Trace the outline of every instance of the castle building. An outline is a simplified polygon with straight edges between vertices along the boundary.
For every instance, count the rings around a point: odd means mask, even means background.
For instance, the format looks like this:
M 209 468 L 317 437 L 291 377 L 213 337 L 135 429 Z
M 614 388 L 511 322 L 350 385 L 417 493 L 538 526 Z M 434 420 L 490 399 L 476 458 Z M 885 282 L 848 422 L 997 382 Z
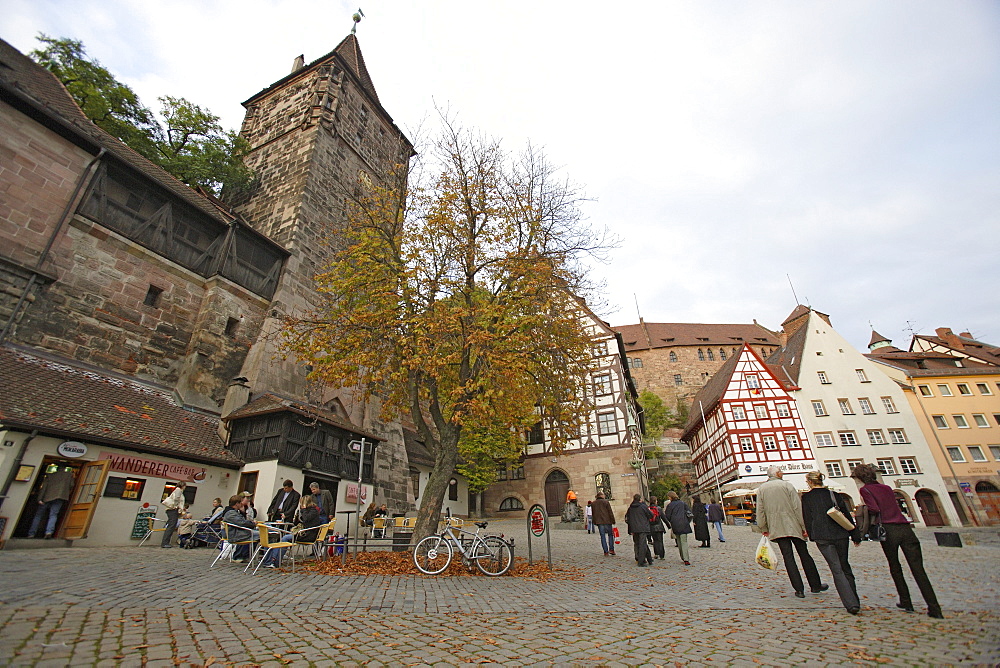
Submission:
M 827 315 L 799 304 L 785 321 L 783 333 L 786 343 L 765 362 L 781 380 L 787 383 L 799 406 L 799 412 L 819 467 L 831 484 L 844 490 L 857 502 L 860 498 L 858 486 L 850 476 L 852 468 L 861 463 L 877 465 L 884 482 L 893 488 L 902 511 L 915 523 L 930 526 L 956 525 L 959 520 L 929 445 L 902 389 L 872 361 L 853 348 L 832 326 Z
M 900 385 L 927 441 L 960 519 L 964 525 L 993 526 L 1000 524 L 1000 366 L 982 361 L 994 356 L 987 351 L 996 347 L 974 341 L 965 333 L 948 345 L 937 344 L 921 348 L 935 338 L 943 343 L 956 336 L 946 329 L 938 329 L 938 337 L 915 335 L 909 351 L 899 350 L 885 337 L 873 332 L 868 358 Z M 973 354 L 956 354 L 954 350 L 967 351 L 966 341 Z

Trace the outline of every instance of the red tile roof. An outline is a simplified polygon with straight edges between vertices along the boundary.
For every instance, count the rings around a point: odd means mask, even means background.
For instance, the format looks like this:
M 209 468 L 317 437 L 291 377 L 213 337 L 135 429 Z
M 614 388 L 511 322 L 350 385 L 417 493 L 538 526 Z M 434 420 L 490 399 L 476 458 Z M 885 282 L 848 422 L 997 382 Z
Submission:
M 639 323 L 611 328 L 621 334 L 627 351 L 679 346 L 724 346 L 739 347 L 745 342 L 754 345 L 780 345 L 776 334 L 757 324 L 650 323 Z
M 5 429 L 36 430 L 51 435 L 234 468 L 238 468 L 243 462 L 228 451 L 217 432 L 219 417 L 183 408 L 175 403 L 171 390 L 83 367 L 74 362 L 38 356 L 15 348 L 0 347 L 0 423 Z

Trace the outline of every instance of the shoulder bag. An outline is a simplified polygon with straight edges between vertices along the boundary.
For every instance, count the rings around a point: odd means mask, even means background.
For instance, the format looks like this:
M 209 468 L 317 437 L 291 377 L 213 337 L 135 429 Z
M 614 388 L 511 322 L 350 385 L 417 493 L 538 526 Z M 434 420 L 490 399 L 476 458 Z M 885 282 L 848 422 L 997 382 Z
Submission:
M 836 496 L 832 490 L 828 490 L 833 501 L 834 505 L 826 511 L 828 516 L 835 521 L 838 525 L 851 532 L 855 527 L 851 520 L 838 508 Z

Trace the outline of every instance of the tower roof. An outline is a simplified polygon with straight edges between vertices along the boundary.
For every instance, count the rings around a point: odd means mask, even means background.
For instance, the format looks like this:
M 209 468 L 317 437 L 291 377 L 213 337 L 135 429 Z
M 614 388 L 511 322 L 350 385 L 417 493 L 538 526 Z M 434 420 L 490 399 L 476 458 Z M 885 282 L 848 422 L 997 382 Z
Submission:
M 362 55 L 356 35 L 352 33 L 347 35 L 342 41 L 333 51 L 340 55 L 358 78 L 363 88 L 377 101 L 379 101 L 378 96 Z

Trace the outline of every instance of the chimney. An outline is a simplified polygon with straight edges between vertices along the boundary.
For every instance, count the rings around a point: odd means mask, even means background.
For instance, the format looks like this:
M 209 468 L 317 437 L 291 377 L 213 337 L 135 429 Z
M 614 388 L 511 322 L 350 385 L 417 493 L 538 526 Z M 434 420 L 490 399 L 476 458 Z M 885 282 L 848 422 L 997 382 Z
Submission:
M 963 350 L 965 346 L 959 338 L 951 329 L 946 327 L 944 328 L 936 328 L 935 331 L 938 337 L 951 347 L 957 350 Z
M 958 335 L 961 337 L 969 339 L 974 339 L 973 335 L 970 332 L 966 331 L 967 332 L 962 332 Z
M 250 384 L 247 378 L 242 376 L 233 379 L 228 387 L 221 414 L 224 417 L 249 403 L 251 392 Z M 223 440 L 228 446 L 228 423 L 220 420 L 219 424 L 218 433 Z
M 305 66 L 304 55 L 305 54 L 301 54 L 294 59 L 292 68 L 290 73 L 294 73 L 301 69 Z

